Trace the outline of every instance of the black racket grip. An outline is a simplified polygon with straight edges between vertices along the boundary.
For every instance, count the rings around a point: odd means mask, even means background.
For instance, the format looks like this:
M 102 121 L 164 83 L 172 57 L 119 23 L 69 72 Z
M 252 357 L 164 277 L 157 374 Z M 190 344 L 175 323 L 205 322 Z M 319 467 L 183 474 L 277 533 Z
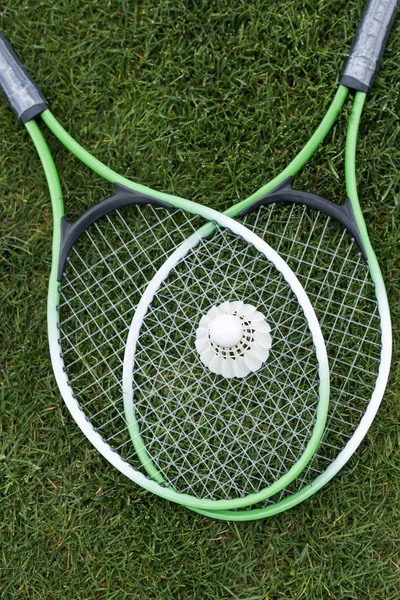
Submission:
M 20 61 L 2 33 L 0 31 L 0 88 L 2 93 L 21 122 L 24 123 L 34 118 L 48 108 L 48 103 L 37 85 L 33 80 Z
M 376 74 L 379 68 L 386 45 L 400 2 L 399 0 L 368 0 L 347 60 L 341 75 L 340 84 L 347 87 L 358 91 L 367 92 L 371 87 Z

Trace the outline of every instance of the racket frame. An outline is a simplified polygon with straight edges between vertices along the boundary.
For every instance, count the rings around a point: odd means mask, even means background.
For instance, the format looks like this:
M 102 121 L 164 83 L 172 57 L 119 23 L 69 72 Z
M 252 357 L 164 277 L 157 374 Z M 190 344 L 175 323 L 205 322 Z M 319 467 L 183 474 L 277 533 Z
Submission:
M 307 295 L 297 278 L 282 258 L 264 241 L 237 221 L 212 209 L 181 198 L 163 194 L 155 194 L 163 204 L 168 196 L 168 204 L 204 218 L 209 222 L 204 225 L 177 248 L 169 259 L 171 261 L 183 256 L 201 240 L 211 235 L 216 226 L 227 228 L 233 233 L 240 236 L 265 256 L 280 272 L 290 286 L 303 310 L 311 332 L 319 365 L 319 401 L 310 439 L 298 461 L 278 480 L 269 487 L 257 493 L 249 494 L 242 498 L 211 500 L 177 492 L 134 468 L 106 443 L 87 418 L 80 406 L 67 377 L 64 366 L 59 330 L 60 278 L 60 253 L 63 246 L 62 235 L 65 231 L 64 208 L 60 183 L 55 165 L 48 146 L 39 127 L 35 121 L 28 121 L 25 125 L 37 150 L 48 182 L 53 210 L 53 253 L 47 305 L 49 346 L 54 373 L 62 396 L 74 419 L 85 435 L 103 456 L 128 477 L 146 489 L 164 498 L 192 508 L 211 510 L 226 510 L 245 507 L 263 500 L 285 486 L 301 472 L 312 458 L 323 434 L 328 411 L 330 387 L 329 367 L 324 341 L 317 317 Z M 117 177 L 116 173 L 92 157 L 66 133 L 68 142 L 80 156 L 90 160 L 99 171 L 110 179 L 117 179 L 127 187 L 138 193 L 138 186 L 125 178 Z M 140 185 L 140 190 L 153 191 Z M 169 268 L 168 260 L 162 268 Z M 139 200 L 143 201 L 143 196 L 139 195 Z

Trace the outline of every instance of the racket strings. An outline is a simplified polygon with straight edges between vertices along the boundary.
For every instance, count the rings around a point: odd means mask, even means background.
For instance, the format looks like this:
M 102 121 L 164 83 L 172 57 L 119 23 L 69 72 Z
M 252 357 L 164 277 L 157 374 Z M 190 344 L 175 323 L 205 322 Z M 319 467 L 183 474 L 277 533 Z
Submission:
M 60 288 L 59 323 L 60 340 L 64 364 L 69 383 L 76 398 L 93 426 L 114 448 L 132 450 L 124 414 L 121 387 L 121 376 L 125 344 L 134 310 L 149 280 L 171 251 L 199 227 L 199 219 L 195 216 L 189 216 L 179 211 L 169 211 L 148 205 L 127 207 L 113 212 L 96 222 L 86 231 L 72 248 Z
M 267 261 L 262 261 L 251 246 L 225 232 L 218 232 L 210 239 L 205 240 L 177 267 L 160 288 L 143 322 L 136 350 L 133 374 L 135 413 L 149 463 L 154 464 L 167 483 L 179 491 L 213 498 L 244 495 L 271 484 L 299 459 L 314 425 L 319 383 L 313 344 L 301 309 L 288 292 L 287 284 Z M 227 301 L 235 301 L 238 294 L 264 311 L 267 322 L 271 322 L 273 343 L 270 357 L 260 371 L 243 380 L 228 380 L 207 371 L 199 360 L 194 343 L 195 333 L 202 311 Z
M 339 223 L 322 213 L 299 205 L 282 206 L 270 205 L 248 214 L 245 219 L 245 225 L 267 241 L 285 259 L 296 274 L 312 303 L 325 338 L 331 373 L 331 393 L 328 420 L 321 443 L 313 459 L 296 480 L 287 488 L 266 502 L 276 502 L 314 480 L 316 475 L 324 471 L 352 436 L 362 417 L 374 391 L 380 365 L 381 337 L 380 317 L 374 288 L 368 267 L 357 246 Z
M 166 280 L 145 320 L 135 363 L 135 410 L 148 457 L 169 484 L 179 490 L 205 497 L 227 497 L 247 494 L 273 482 L 298 460 L 310 436 L 318 402 L 318 367 L 312 340 L 302 311 L 286 283 L 267 260 L 260 261 L 259 253 L 249 244 L 228 232 L 218 232 L 200 243 Z M 111 213 L 93 224 L 72 249 L 61 286 L 60 319 L 60 337 L 66 372 L 73 391 L 86 417 L 109 445 L 134 466 L 141 467 L 130 437 L 123 409 L 121 386 L 122 361 L 127 336 L 135 308 L 150 280 L 175 248 L 200 226 L 198 218 L 153 208 L 127 207 Z M 260 373 L 253 374 L 245 381 L 228 382 L 206 370 L 195 348 L 195 332 L 200 318 L 212 305 L 236 298 L 256 305 L 266 305 L 265 316 L 272 328 L 273 344 L 270 357 Z

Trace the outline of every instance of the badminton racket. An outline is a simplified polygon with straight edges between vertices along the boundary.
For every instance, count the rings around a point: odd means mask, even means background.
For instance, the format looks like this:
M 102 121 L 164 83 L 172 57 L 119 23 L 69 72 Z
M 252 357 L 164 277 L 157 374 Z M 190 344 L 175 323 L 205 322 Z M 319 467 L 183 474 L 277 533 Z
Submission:
M 249 510 L 207 515 L 228 520 L 245 520 L 268 517 L 293 507 L 308 498 L 330 481 L 355 453 L 373 421 L 383 396 L 390 370 L 392 339 L 389 307 L 382 274 L 369 239 L 358 196 L 356 178 L 356 147 L 358 131 L 365 100 L 381 61 L 385 45 L 397 11 L 398 3 L 384 0 L 372 0 L 367 4 L 341 77 L 338 91 L 326 115 L 310 140 L 284 171 L 245 201 L 227 211 L 232 217 L 240 214 L 245 225 L 271 244 L 294 270 L 312 302 L 326 342 L 331 374 L 331 393 L 328 420 L 320 446 L 309 465 L 292 484 L 262 506 Z M 345 179 L 347 198 L 340 204 L 294 187 L 293 178 L 320 145 L 332 127 L 350 91 L 355 92 L 347 130 L 345 154 Z
M 158 192 L 127 180 L 89 154 L 68 134 L 51 113 L 46 100 L 2 34 L 0 41 L 0 85 L 5 97 L 28 132 L 39 154 L 49 187 L 53 211 L 52 265 L 47 306 L 49 344 L 54 374 L 69 411 L 86 436 L 113 465 L 137 483 L 167 499 L 196 508 L 225 510 L 244 507 L 266 499 L 287 485 L 305 468 L 318 446 L 326 420 L 329 396 L 329 370 L 323 337 L 311 303 L 297 279 L 281 257 L 260 238 L 230 217 L 181 198 Z M 147 473 L 142 467 L 144 452 L 131 444 L 132 428 L 125 415 L 121 385 L 123 356 L 130 323 L 143 295 L 158 324 L 157 339 L 148 335 L 141 394 L 159 404 L 176 405 L 176 423 L 161 416 L 158 422 L 145 413 L 140 417 L 149 422 L 160 445 L 165 444 L 181 458 L 174 482 L 153 476 L 150 457 L 146 462 Z M 115 194 L 93 205 L 73 222 L 66 220 L 58 171 L 36 119 L 41 120 L 67 149 L 88 167 L 115 186 Z M 150 298 L 149 287 L 154 282 L 176 292 L 173 299 Z M 160 361 L 159 346 L 169 362 Z M 158 388 L 149 388 L 150 381 L 158 381 Z

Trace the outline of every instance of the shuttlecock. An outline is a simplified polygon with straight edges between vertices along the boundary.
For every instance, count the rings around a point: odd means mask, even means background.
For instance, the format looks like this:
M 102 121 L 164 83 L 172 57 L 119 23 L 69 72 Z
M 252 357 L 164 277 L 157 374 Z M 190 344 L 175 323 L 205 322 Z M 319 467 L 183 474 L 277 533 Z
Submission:
M 272 341 L 270 333 L 270 327 L 266 321 L 264 315 L 253 306 L 240 301 L 226 302 L 218 306 L 214 306 L 201 319 L 196 334 L 196 340 L 195 345 L 202 362 L 209 370 L 226 378 L 245 378 L 249 373 L 259 370 L 268 357 Z

